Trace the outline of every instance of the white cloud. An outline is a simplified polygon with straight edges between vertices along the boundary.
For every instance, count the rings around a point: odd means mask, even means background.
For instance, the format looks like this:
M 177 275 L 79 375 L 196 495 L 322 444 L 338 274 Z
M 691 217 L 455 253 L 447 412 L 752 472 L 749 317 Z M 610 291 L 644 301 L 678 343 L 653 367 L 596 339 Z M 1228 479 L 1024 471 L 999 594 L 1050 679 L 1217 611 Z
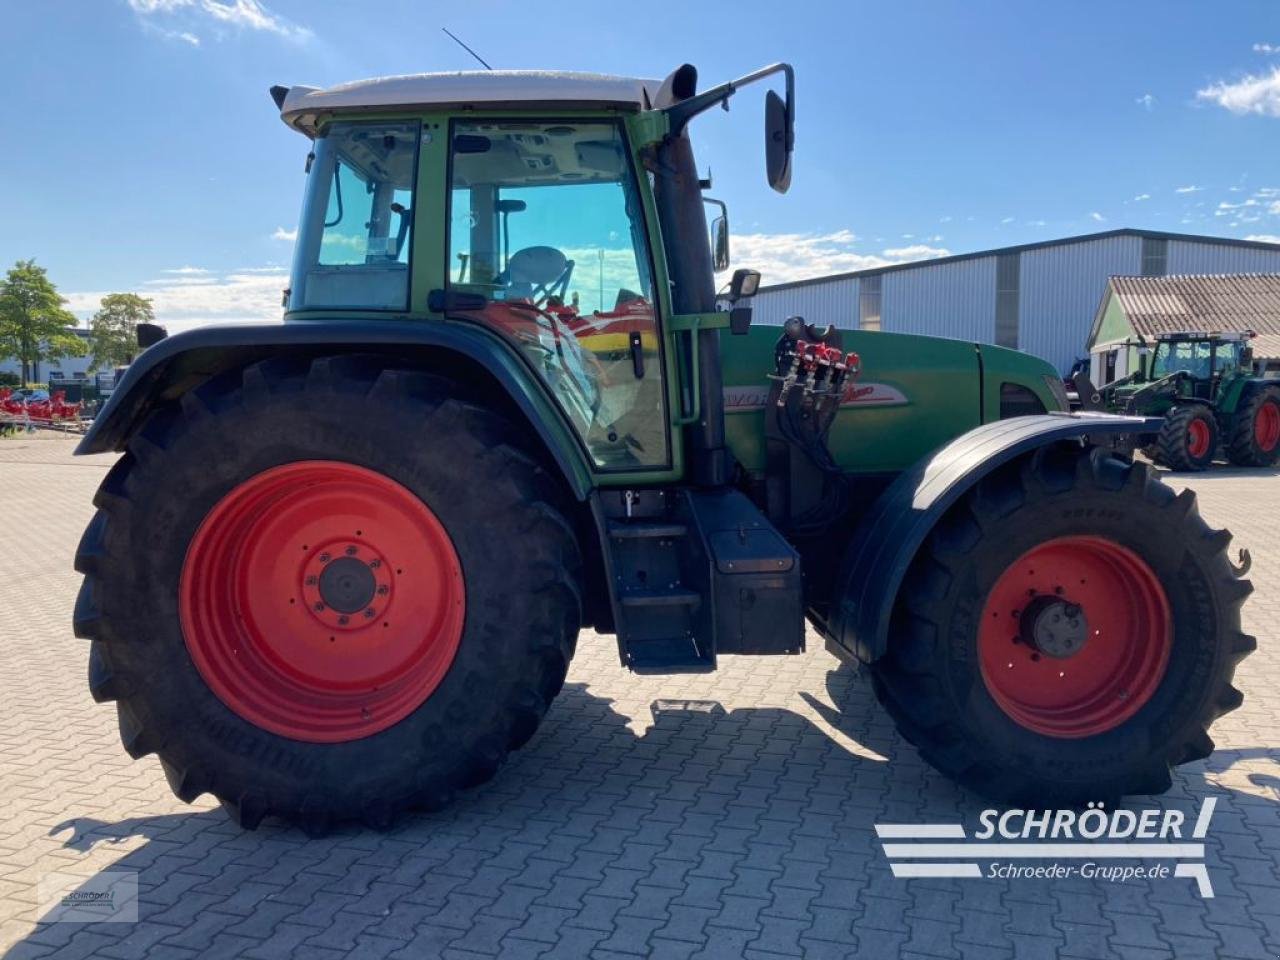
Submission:
M 947 223 L 952 221 L 953 217 L 949 215 L 939 218 L 939 223 Z
M 1265 116 L 1280 117 L 1280 67 L 1276 67 L 1268 74 L 1250 74 L 1235 82 L 1218 81 L 1196 92 L 1197 99 L 1212 102 L 1235 114 L 1256 114 Z
M 1257 207 L 1259 204 L 1257 200 L 1250 197 L 1238 203 L 1229 203 L 1224 201 L 1219 203 L 1214 215 L 1220 217 L 1232 215 L 1234 211 L 1248 208 Z
M 272 12 L 258 0 L 127 0 L 130 8 L 150 26 L 158 27 L 164 35 L 198 46 L 201 38 L 193 31 L 198 26 L 215 29 L 224 28 L 268 32 L 296 42 L 305 42 L 313 36 L 310 30 Z M 166 29 L 158 24 L 157 20 L 176 25 L 176 29 Z
M 1133 199 L 1134 202 L 1139 202 L 1147 200 L 1151 198 L 1150 194 L 1144 193 L 1136 196 Z
M 1089 214 L 1089 217 L 1093 220 L 1097 222 L 1102 222 L 1107 219 L 1100 213 L 1095 211 Z
M 1155 96 L 1148 92 L 1135 99 L 1135 103 L 1141 106 L 1149 112 L 1152 111 L 1158 99 Z
M 1280 45 L 1276 45 L 1264 42 L 1262 43 L 1255 43 L 1252 47 L 1254 52 L 1266 55 L 1280 53 Z
M 1004 224 L 1012 223 L 1015 218 L 1011 216 L 1008 216 L 1001 219 L 999 223 Z
M 288 285 L 288 273 L 281 267 L 253 268 L 219 273 L 196 267 L 183 267 L 163 272 L 166 276 L 146 281 L 139 286 L 152 301 L 157 321 L 173 331 L 215 323 L 240 322 L 275 322 L 281 319 L 281 290 Z M 99 308 L 101 298 L 109 291 L 67 292 L 68 308 L 82 316 L 88 316 Z
M 852 249 L 858 238 L 850 231 L 844 230 L 826 234 L 735 234 L 732 239 L 733 264 L 759 270 L 766 285 L 884 266 L 895 263 L 950 255 L 950 251 L 943 248 L 921 244 L 885 249 L 880 254 L 860 252 Z
M 1204 188 L 1200 186 L 1192 185 L 1177 187 L 1174 192 L 1178 194 L 1190 194 L 1202 191 Z
M 1245 237 L 1246 240 L 1265 243 L 1280 244 L 1280 236 L 1269 234 L 1253 234 Z
M 297 237 L 297 228 L 290 230 L 278 226 L 271 235 L 271 239 L 276 240 L 290 242 L 295 242 Z
M 951 252 L 945 248 L 931 246 L 924 244 L 913 244 L 899 248 L 890 248 L 883 251 L 884 255 L 894 261 L 907 262 L 949 256 Z
M 1039 227 L 1047 226 L 1047 221 L 1042 219 L 1033 220 L 1027 221 L 1028 225 Z

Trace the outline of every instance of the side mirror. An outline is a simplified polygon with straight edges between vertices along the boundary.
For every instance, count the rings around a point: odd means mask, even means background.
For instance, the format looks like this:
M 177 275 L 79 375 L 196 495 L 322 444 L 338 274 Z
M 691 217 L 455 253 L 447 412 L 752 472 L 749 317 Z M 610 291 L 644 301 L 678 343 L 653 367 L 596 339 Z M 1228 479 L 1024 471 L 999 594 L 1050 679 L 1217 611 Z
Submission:
M 745 268 L 741 268 L 735 271 L 730 282 L 730 287 L 728 298 L 731 303 L 741 299 L 753 297 L 757 292 L 760 282 L 761 276 L 758 271 Z
M 722 272 L 730 266 L 730 243 L 727 216 L 722 215 L 715 218 L 712 223 L 713 245 L 713 266 L 716 273 Z
M 765 98 L 765 134 L 766 170 L 768 183 L 777 192 L 784 193 L 788 190 L 791 180 L 791 159 L 794 142 L 793 115 L 788 106 L 776 92 L 769 90 Z
M 710 197 L 703 196 L 704 204 L 718 207 L 719 213 L 711 222 L 711 244 L 713 256 L 713 271 L 719 274 L 728 268 L 730 261 L 729 230 L 727 206 L 723 201 Z
M 167 337 L 167 329 L 162 325 L 144 322 L 137 325 L 135 334 L 138 345 L 141 349 L 145 349 L 159 342 Z

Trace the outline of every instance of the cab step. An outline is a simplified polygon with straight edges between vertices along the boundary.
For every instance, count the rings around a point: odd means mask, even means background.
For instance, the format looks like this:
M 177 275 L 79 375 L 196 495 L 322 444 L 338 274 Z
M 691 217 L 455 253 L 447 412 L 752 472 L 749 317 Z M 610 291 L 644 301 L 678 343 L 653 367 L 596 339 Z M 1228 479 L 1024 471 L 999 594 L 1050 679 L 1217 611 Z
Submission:
M 611 599 L 621 664 L 638 673 L 704 672 L 715 668 L 717 653 L 799 653 L 804 649 L 800 558 L 751 501 L 736 489 L 698 490 L 676 488 L 660 490 L 602 491 L 593 498 L 611 592 Z

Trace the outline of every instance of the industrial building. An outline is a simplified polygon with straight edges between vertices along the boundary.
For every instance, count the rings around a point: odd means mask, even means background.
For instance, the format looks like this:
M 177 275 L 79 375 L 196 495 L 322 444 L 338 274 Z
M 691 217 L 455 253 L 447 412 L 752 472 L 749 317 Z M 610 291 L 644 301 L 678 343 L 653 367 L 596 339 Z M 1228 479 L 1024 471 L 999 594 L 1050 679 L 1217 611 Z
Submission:
M 756 323 L 778 325 L 791 315 L 801 315 L 811 322 L 842 327 L 937 335 L 1013 347 L 1043 357 L 1065 373 L 1076 359 L 1086 356 L 1086 346 L 1100 302 L 1111 276 L 1280 273 L 1280 244 L 1130 229 L 1117 230 L 876 268 L 801 281 L 762 286 L 752 302 Z

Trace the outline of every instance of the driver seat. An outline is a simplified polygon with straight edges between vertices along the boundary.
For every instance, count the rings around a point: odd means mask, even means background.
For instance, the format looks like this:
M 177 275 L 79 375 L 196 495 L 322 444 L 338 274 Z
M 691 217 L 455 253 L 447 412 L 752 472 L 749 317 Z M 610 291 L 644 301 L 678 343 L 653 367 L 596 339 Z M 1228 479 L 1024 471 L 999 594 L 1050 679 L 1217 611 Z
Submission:
M 567 285 L 568 275 L 572 269 L 573 264 L 562 251 L 550 246 L 533 246 L 520 249 L 510 257 L 505 278 L 508 299 L 523 299 L 534 300 L 541 296 L 550 295 L 558 286 Z

